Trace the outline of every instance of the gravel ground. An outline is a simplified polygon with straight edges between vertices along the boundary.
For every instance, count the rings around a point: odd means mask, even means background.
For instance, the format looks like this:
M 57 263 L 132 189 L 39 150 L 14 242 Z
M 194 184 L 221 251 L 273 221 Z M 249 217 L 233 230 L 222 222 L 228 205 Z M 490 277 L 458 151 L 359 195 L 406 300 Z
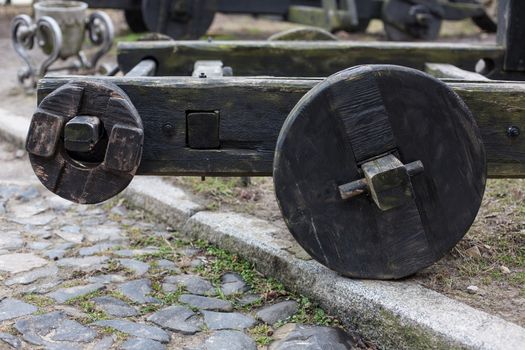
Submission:
M 181 239 L 176 232 L 139 211 L 128 208 L 122 200 L 95 206 L 78 206 L 63 200 L 44 190 L 36 183 L 25 153 L 1 142 L 0 147 L 0 225 L 0 349 L 210 349 L 288 349 L 299 346 L 322 344 L 329 348 L 375 348 L 358 337 L 347 333 L 338 327 L 338 322 L 305 298 L 286 291 L 279 282 L 258 274 L 250 264 L 235 256 L 201 242 L 192 242 Z
M 412 279 L 424 285 L 475 307 L 500 316 L 510 321 L 525 326 L 525 237 L 524 180 L 491 180 L 479 215 L 473 227 L 464 240 L 445 258 L 430 268 L 416 275 Z M 193 191 L 199 199 L 211 209 L 232 209 L 250 213 L 273 222 L 285 229 L 273 193 L 272 179 L 256 179 L 253 186 L 246 188 L 238 185 L 237 179 L 210 179 L 202 184 L 199 179 L 188 178 L 174 180 Z M 20 115 L 31 116 L 35 105 L 34 96 L 26 95 L 16 82 L 16 71 L 21 64 L 12 49 L 8 37 L 8 18 L 14 14 L 0 7 L 0 63 L 0 73 L 3 78 L 0 88 L 1 107 L 12 111 Z M 209 33 L 216 38 L 250 38 L 263 39 L 275 32 L 289 28 L 295 25 L 262 19 L 254 20 L 248 16 L 236 17 L 218 15 Z M 481 34 L 467 21 L 445 24 L 441 41 L 493 42 L 495 36 Z M 367 35 L 338 34 L 341 39 L 366 40 L 384 40 L 380 22 L 373 21 Z M 17 159 L 9 160 L 9 167 L 1 167 L 0 173 L 18 182 L 26 177 L 31 178 L 30 171 L 20 171 L 10 164 L 21 163 Z M 118 22 L 120 13 L 111 13 Z M 8 152 L 7 158 L 15 157 L 16 153 Z

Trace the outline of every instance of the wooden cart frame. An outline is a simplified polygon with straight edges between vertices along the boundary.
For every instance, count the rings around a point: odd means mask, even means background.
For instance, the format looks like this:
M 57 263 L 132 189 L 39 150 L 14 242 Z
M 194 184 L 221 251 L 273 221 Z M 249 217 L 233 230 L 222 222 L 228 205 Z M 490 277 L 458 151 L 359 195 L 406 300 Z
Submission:
M 480 206 L 486 177 L 525 177 L 525 85 L 522 81 L 525 70 L 525 50 L 521 42 L 525 35 L 525 28 L 519 19 L 525 17 L 525 3 L 518 0 L 501 1 L 502 19 L 497 44 L 489 46 L 417 43 L 271 42 L 149 42 L 120 44 L 118 58 L 124 77 L 47 77 L 40 82 L 38 92 L 39 107 L 32 120 L 27 143 L 33 168 L 45 186 L 62 197 L 81 203 L 96 203 L 112 197 L 124 189 L 135 175 L 264 176 L 274 175 L 278 181 L 276 191 L 285 218 L 292 232 L 306 250 L 322 263 L 348 276 L 375 278 L 399 278 L 415 272 L 437 260 L 465 234 Z M 286 154 L 287 137 L 295 133 L 293 123 L 299 118 L 316 118 L 309 112 L 313 108 L 328 117 L 340 113 L 337 101 L 315 106 L 315 101 L 329 93 L 332 99 L 342 99 L 358 118 L 370 111 L 355 112 L 374 102 L 372 114 L 385 107 L 375 99 L 374 81 L 378 84 L 390 81 L 410 91 L 411 82 L 426 93 L 429 105 L 440 106 L 427 112 L 434 115 L 464 115 L 466 122 L 451 129 L 453 140 L 469 154 L 465 162 L 475 170 L 468 174 L 457 173 L 461 180 L 449 186 L 464 189 L 476 199 L 454 209 L 466 213 L 458 233 L 443 231 L 437 248 L 428 246 L 432 241 L 427 225 L 448 210 L 430 206 L 421 215 L 421 206 L 435 197 L 427 193 L 417 200 L 413 194 L 420 186 L 410 179 L 433 165 L 413 159 L 403 159 L 403 140 L 392 140 L 390 127 L 382 116 L 373 127 L 383 130 L 380 139 L 367 127 L 348 120 L 344 124 L 355 155 L 356 176 L 339 186 L 337 195 L 341 201 L 368 192 L 369 199 L 361 198 L 358 204 L 387 230 L 389 237 L 404 237 L 387 247 L 374 237 L 365 250 L 350 245 L 342 256 L 332 244 L 342 237 L 325 231 L 321 237 L 315 232 L 316 241 L 301 231 L 316 231 L 313 222 L 302 222 L 304 216 L 312 220 L 308 211 L 318 211 L 335 221 L 347 212 L 323 212 L 323 206 L 331 205 L 337 194 L 329 194 L 330 201 L 314 208 L 306 207 L 299 212 L 290 211 L 290 207 L 301 206 L 289 191 L 290 187 L 313 181 L 311 191 L 324 198 L 328 190 L 300 170 L 297 174 L 279 166 Z M 219 69 L 218 74 L 196 73 L 197 77 L 175 77 L 194 74 L 196 61 L 211 62 L 211 71 Z M 222 77 L 218 60 L 232 68 L 235 77 Z M 345 68 L 364 64 L 359 69 L 345 70 L 326 79 L 315 77 L 329 75 Z M 396 88 L 385 83 L 381 90 L 396 95 Z M 377 238 L 377 232 L 364 226 L 360 231 Z M 443 80 L 439 81 L 412 69 L 424 70 Z M 386 63 L 411 67 L 366 66 Z M 356 92 L 356 96 L 343 96 L 342 89 Z M 389 258 L 373 255 L 385 249 Z M 438 166 L 436 173 L 446 173 L 450 170 Z M 404 114 L 393 106 L 388 113 Z M 411 215 L 406 214 L 407 203 L 412 203 Z M 402 229 L 396 224 L 412 218 Z M 479 73 L 474 72 L 475 65 L 483 66 Z M 464 166 L 445 161 L 446 166 Z M 448 191 L 443 187 L 434 196 Z M 334 254 L 326 254 L 327 249 L 335 249 Z M 405 232 L 407 226 L 417 232 Z M 282 77 L 267 77 L 268 73 Z M 441 224 L 449 219 L 442 216 Z

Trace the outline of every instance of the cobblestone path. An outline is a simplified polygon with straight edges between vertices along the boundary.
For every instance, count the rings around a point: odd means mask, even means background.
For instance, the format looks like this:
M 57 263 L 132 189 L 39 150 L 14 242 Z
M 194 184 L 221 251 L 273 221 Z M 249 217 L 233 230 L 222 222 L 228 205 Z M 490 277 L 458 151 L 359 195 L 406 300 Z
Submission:
M 191 242 L 183 240 L 172 230 L 144 215 L 141 211 L 127 208 L 122 200 L 96 206 L 78 206 L 65 201 L 44 190 L 33 178 L 25 154 L 0 143 L 0 279 L 0 349 L 193 349 L 344 349 L 364 346 L 355 337 L 351 337 L 336 327 L 337 321 L 327 316 L 306 299 L 287 292 L 280 284 L 259 274 L 246 262 L 217 248 L 207 246 L 204 242 Z

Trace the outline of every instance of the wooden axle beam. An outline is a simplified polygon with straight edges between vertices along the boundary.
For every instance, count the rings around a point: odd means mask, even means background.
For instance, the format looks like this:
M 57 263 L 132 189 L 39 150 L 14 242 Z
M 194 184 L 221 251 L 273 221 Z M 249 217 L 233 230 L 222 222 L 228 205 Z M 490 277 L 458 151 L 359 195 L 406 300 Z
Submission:
M 394 64 L 424 70 L 426 62 L 451 64 L 465 70 L 474 71 L 479 60 L 484 59 L 490 68 L 486 75 L 497 80 L 505 54 L 504 46 L 467 44 L 436 43 L 342 42 L 275 42 L 253 41 L 164 41 L 162 42 L 146 42 L 120 43 L 118 47 L 118 64 L 125 73 L 129 71 L 145 58 L 153 58 L 158 64 L 157 76 L 186 76 L 192 73 L 194 62 L 201 60 L 221 60 L 225 66 L 232 67 L 235 76 L 255 76 L 260 75 L 318 77 L 328 76 L 349 67 L 364 64 Z
M 247 13 L 260 14 L 265 14 L 284 15 L 288 13 L 288 8 L 292 5 L 301 5 L 318 6 L 320 1 L 312 0 L 269 0 L 264 1 L 258 0 L 245 0 L 241 1 L 235 0 L 216 0 L 214 4 L 214 8 L 217 12 L 247 14 Z M 133 9 L 141 9 L 141 0 L 86 0 L 90 8 L 104 8 L 128 10 Z
M 311 89 L 322 80 L 301 78 L 248 78 L 236 77 L 213 79 L 170 77 L 109 77 L 105 78 L 85 77 L 47 77 L 39 83 L 39 101 L 62 85 L 74 81 L 102 82 L 115 84 L 125 92 L 137 110 L 144 126 L 144 146 L 142 158 L 137 174 L 148 175 L 264 176 L 271 176 L 276 141 L 285 119 L 300 99 Z M 525 130 L 525 84 L 493 81 L 487 82 L 466 82 L 448 81 L 448 85 L 464 100 L 474 115 L 480 128 L 487 154 L 489 177 L 525 177 L 525 136 L 519 133 Z M 210 150 L 199 142 L 200 149 L 190 148 L 188 137 L 191 133 L 199 134 L 201 130 L 212 130 L 215 139 L 210 141 Z

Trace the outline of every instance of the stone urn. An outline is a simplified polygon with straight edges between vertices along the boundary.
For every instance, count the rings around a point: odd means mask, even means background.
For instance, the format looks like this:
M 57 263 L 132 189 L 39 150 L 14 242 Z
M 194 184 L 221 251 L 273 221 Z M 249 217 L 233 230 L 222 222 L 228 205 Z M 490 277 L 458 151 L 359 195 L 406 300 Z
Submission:
M 34 11 L 34 19 L 25 14 L 15 17 L 11 24 L 11 36 L 14 49 L 27 65 L 18 72 L 18 77 L 21 84 L 28 85 L 25 81 L 29 81 L 29 86 L 36 87 L 36 81 L 45 75 L 56 61 L 76 58 L 71 62 L 62 68 L 70 71 L 89 70 L 93 71 L 101 57 L 111 49 L 114 37 L 113 25 L 108 15 L 98 10 L 88 15 L 88 5 L 82 1 L 50 0 L 37 2 L 33 5 Z M 34 63 L 29 53 L 35 46 L 39 47 L 46 57 L 39 65 Z M 88 59 L 83 51 L 83 47 L 86 42 L 86 33 L 91 43 L 99 49 Z
M 62 46 L 60 50 L 59 57 L 65 59 L 78 54 L 82 47 L 85 36 L 86 28 L 87 12 L 88 4 L 77 1 L 42 1 L 34 4 L 35 22 L 47 16 L 53 18 L 57 23 L 61 30 L 62 36 Z M 43 40 L 48 44 L 42 48 L 46 54 L 50 54 L 52 50 L 51 42 Z

